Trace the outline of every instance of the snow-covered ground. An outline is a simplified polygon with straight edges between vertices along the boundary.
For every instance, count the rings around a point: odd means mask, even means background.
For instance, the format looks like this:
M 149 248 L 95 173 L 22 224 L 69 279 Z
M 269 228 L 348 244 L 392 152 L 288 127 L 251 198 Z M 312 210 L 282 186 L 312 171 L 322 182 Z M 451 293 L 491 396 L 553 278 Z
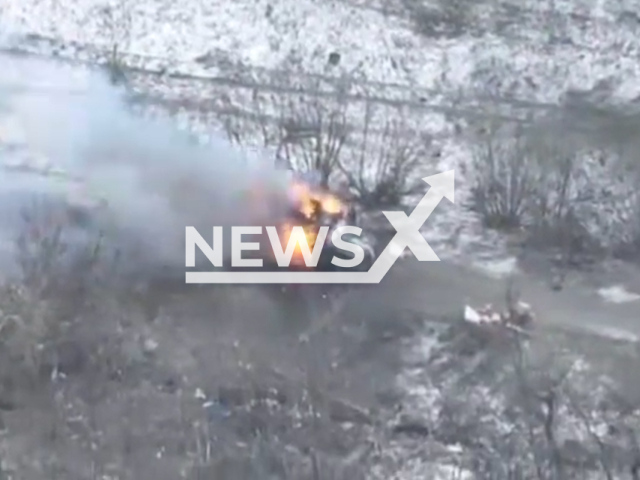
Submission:
M 474 70 L 492 68 L 491 61 L 508 65 L 512 78 L 493 79 L 503 83 L 495 87 L 514 89 L 509 83 L 518 80 L 520 85 L 512 93 L 538 100 L 555 100 L 569 88 L 590 88 L 603 80 L 613 79 L 618 94 L 629 97 L 638 94 L 631 77 L 638 74 L 636 26 L 624 17 L 616 2 L 593 2 L 590 6 L 568 1 L 550 11 L 548 5 L 530 4 L 502 4 L 477 8 L 477 21 L 487 33 L 475 38 L 464 36 L 454 39 L 425 38 L 415 33 L 407 15 L 386 16 L 378 10 L 344 1 L 305 0 L 273 3 L 265 0 L 232 2 L 193 0 L 178 3 L 124 0 L 111 1 L 75 0 L 65 2 L 28 0 L 4 2 L 2 16 L 3 31 L 20 35 L 34 35 L 75 48 L 85 46 L 109 51 L 116 42 L 120 51 L 136 65 L 163 66 L 171 71 L 207 76 L 224 74 L 225 66 L 244 66 L 248 68 L 276 69 L 350 76 L 364 80 L 450 90 L 469 87 Z M 496 24 L 509 15 L 524 21 L 500 30 Z M 336 67 L 328 66 L 328 56 L 334 52 L 342 56 Z M 203 60 L 209 54 L 209 63 Z
M 500 115 L 527 120 L 535 111 L 543 115 L 559 103 L 568 90 L 588 91 L 597 88 L 608 101 L 622 102 L 637 99 L 640 43 L 632 2 L 556 2 L 552 5 L 535 2 L 478 4 L 468 8 L 474 19 L 473 33 L 446 38 L 420 35 L 408 10 L 392 2 L 306 0 L 272 3 L 264 0 L 231 2 L 191 0 L 176 4 L 154 1 L 32 0 L 4 2 L 0 10 L 4 46 L 16 50 L 91 62 L 107 60 L 116 45 L 120 62 L 142 70 L 130 76 L 134 91 L 158 101 L 154 107 L 145 106 L 148 115 L 166 115 L 167 101 L 178 123 L 206 137 L 222 130 L 221 116 L 234 121 L 243 132 L 243 143 L 257 149 L 264 146 L 260 124 L 266 116 L 273 125 L 291 104 L 336 98 L 348 104 L 347 118 L 350 125 L 362 124 L 368 103 L 377 105 L 376 129 L 382 131 L 381 117 L 402 116 L 408 136 L 426 132 L 436 138 L 441 161 L 428 163 L 427 170 L 456 167 L 464 191 L 461 165 L 469 163 L 470 153 L 452 131 L 455 123 L 473 118 Z M 486 236 L 473 216 L 458 208 L 435 220 L 449 229 L 432 228 L 432 235 L 450 239 L 457 231 L 461 246 L 469 236 Z M 341 55 L 337 66 L 328 61 L 332 52 Z M 495 244 L 494 239 L 483 239 L 485 245 Z M 183 79 L 169 74 L 188 75 Z M 457 196 L 464 201 L 466 191 Z M 150 70 L 164 75 L 144 73 Z
M 184 0 L 176 3 L 157 0 L 4 0 L 0 6 L 0 46 L 17 51 L 88 63 L 105 62 L 116 45 L 120 62 L 137 70 L 128 77 L 133 90 L 148 100 L 141 108 L 148 116 L 173 116 L 181 128 L 192 130 L 203 138 L 223 134 L 224 121 L 232 118 L 249 148 L 265 147 L 261 124 L 278 122 L 285 107 L 317 101 L 346 103 L 348 124 L 362 124 L 368 104 L 377 106 L 373 128 L 382 131 L 385 118 L 396 116 L 406 122 L 406 137 L 429 133 L 441 154 L 426 164 L 427 173 L 455 168 L 460 189 L 456 206 L 442 204 L 425 229 L 425 235 L 441 258 L 456 257 L 470 250 L 484 254 L 476 263 L 498 275 L 512 271 L 512 262 L 491 260 L 505 250 L 504 239 L 494 232 L 487 232 L 474 214 L 462 206 L 469 190 L 461 167 L 470 164 L 471 152 L 455 132 L 457 121 L 501 115 L 523 121 L 556 109 L 569 90 L 602 92 L 603 101 L 617 104 L 639 100 L 640 93 L 640 23 L 634 15 L 640 6 L 611 0 L 495 3 L 473 2 L 476 34 L 438 39 L 418 34 L 409 13 L 396 2 L 353 0 L 234 0 Z M 407 349 L 407 370 L 398 383 L 409 394 L 411 407 L 421 415 L 431 411 L 434 424 L 443 404 L 442 389 L 430 383 L 424 367 L 437 345 L 429 342 L 433 335 L 427 333 Z M 88 71 L 84 65 L 60 64 L 74 76 L 76 84 L 57 85 L 38 77 L 26 57 L 1 56 L 3 75 L 17 91 L 27 89 L 27 94 L 63 95 L 81 90 Z M 19 122 L 6 110 L 0 114 L 0 141 L 8 143 L 24 143 Z M 403 478 L 437 478 L 434 471 L 425 472 L 420 458 L 405 458 Z M 467 394 L 486 397 L 486 391 L 477 386 Z M 328 60 L 335 52 L 341 57 L 335 66 Z M 499 402 L 489 406 L 495 412 L 504 408 Z M 620 291 L 602 291 L 612 297 Z M 46 158 L 38 167 L 47 170 Z M 447 479 L 460 474 L 449 472 Z
M 631 359 L 623 353 L 618 360 L 613 360 L 625 347 L 605 346 L 595 347 L 595 339 L 566 339 L 562 333 L 554 332 L 546 338 L 543 332 L 534 333 L 534 339 L 525 341 L 512 351 L 505 332 L 494 331 L 490 339 L 482 329 L 445 326 L 428 323 L 423 336 L 417 336 L 408 343 L 405 352 L 406 370 L 398 379 L 399 388 L 409 393 L 402 412 L 404 419 L 435 433 L 415 451 L 406 450 L 400 442 L 392 443 L 389 448 L 402 459 L 403 473 L 398 478 L 429 479 L 430 459 L 436 457 L 460 471 L 458 478 L 466 478 L 464 456 L 481 460 L 485 447 L 501 465 L 490 470 L 499 478 L 497 472 L 515 458 L 523 470 L 532 468 L 536 461 L 529 458 L 532 445 L 524 442 L 517 432 L 529 428 L 536 436 L 541 430 L 526 418 L 534 411 L 541 415 L 545 410 L 532 410 L 519 400 L 518 384 L 528 385 L 527 396 L 538 388 L 547 388 L 556 382 L 554 433 L 559 446 L 571 456 L 570 444 L 579 445 L 593 458 L 597 457 L 595 440 L 608 445 L 619 445 L 620 451 L 625 451 L 624 440 L 616 434 L 613 425 L 636 424 L 638 418 L 632 415 L 624 419 L 615 409 L 603 408 L 612 392 L 622 392 L 621 387 L 614 372 Z M 592 471 L 580 471 L 584 478 L 602 478 L 596 464 Z M 434 448 L 439 441 L 447 444 L 446 450 Z M 610 464 L 617 470 L 619 464 L 617 459 Z
M 344 103 L 348 125 L 360 126 L 374 104 L 373 129 L 381 133 L 385 118 L 402 117 L 407 138 L 430 134 L 439 159 L 425 162 L 425 173 L 456 167 L 461 190 L 457 196 L 463 204 L 469 192 L 462 167 L 468 167 L 472 154 L 453 129 L 471 118 L 491 118 L 498 115 L 523 121 L 554 111 L 569 91 L 598 91 L 599 100 L 611 103 L 629 102 L 638 99 L 640 28 L 633 1 L 493 2 L 475 2 L 465 7 L 466 21 L 472 20 L 467 33 L 448 37 L 423 34 L 408 8 L 385 0 L 365 2 L 359 0 L 239 1 L 234 2 L 190 0 L 178 4 L 156 1 L 111 0 L 7 1 L 0 8 L 1 44 L 8 49 L 91 63 L 107 61 L 117 47 L 118 61 L 137 70 L 128 77 L 133 90 L 148 100 L 143 109 L 147 115 L 165 116 L 168 109 L 181 127 L 194 131 L 204 139 L 232 126 L 242 133 L 242 143 L 252 150 L 265 148 L 264 123 L 274 126 L 283 115 L 311 102 Z M 486 233 L 476 218 L 459 205 L 434 218 L 425 234 L 432 240 L 446 243 L 445 257 L 470 244 L 502 250 L 500 237 Z M 25 70 L 22 58 L 3 58 L 3 69 L 13 71 L 17 84 L 25 78 L 35 81 Z M 614 225 L 597 225 L 608 237 L 628 219 L 624 217 Z M 37 88 L 55 92 L 57 87 L 38 80 Z M 84 67 L 67 65 L 82 77 Z M 348 148 L 346 155 L 358 153 L 358 145 Z M 333 53 L 340 55 L 337 63 L 329 60 Z M 629 209 L 628 204 L 611 208 Z

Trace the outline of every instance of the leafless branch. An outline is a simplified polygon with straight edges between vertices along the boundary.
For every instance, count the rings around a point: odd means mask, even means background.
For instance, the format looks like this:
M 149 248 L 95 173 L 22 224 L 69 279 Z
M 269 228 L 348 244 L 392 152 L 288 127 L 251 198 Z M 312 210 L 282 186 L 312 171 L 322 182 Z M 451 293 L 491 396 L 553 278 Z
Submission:
M 291 113 L 285 115 L 281 124 L 282 134 L 279 150 L 283 155 L 288 166 L 298 171 L 317 171 L 320 175 L 322 184 L 327 186 L 333 173 L 339 167 L 342 153 L 351 133 L 346 119 L 346 105 L 338 101 L 336 105 L 325 105 L 321 100 L 315 100 L 307 103 L 290 103 L 288 109 Z
M 340 164 L 341 170 L 347 180 L 349 187 L 356 192 L 360 200 L 365 206 L 396 205 L 407 195 L 414 193 L 418 187 L 415 177 L 416 172 L 431 156 L 431 138 L 423 135 L 412 139 L 407 138 L 406 132 L 410 130 L 404 119 L 385 120 L 382 133 L 374 136 L 371 131 L 374 112 L 373 104 L 367 104 L 363 126 L 357 147 L 355 158 L 348 162 L 345 158 Z

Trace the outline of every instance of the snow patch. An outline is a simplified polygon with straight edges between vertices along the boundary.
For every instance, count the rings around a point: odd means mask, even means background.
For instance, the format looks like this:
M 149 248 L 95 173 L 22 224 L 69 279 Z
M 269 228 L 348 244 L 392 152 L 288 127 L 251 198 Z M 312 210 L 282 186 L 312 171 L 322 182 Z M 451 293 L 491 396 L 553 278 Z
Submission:
M 619 304 L 632 302 L 640 300 L 640 294 L 628 291 L 623 285 L 614 285 L 609 287 L 599 289 L 598 294 L 603 298 L 605 302 Z
M 402 8 L 397 15 L 386 15 L 365 5 L 357 6 L 351 1 L 298 0 L 275 3 L 265 0 L 187 0 L 174 4 L 146 0 L 134 1 L 70 0 L 64 3 L 38 0 L 5 0 L 0 20 L 3 31 L 23 39 L 11 38 L 11 45 L 66 56 L 83 56 L 85 60 L 102 52 L 103 57 L 117 44 L 125 64 L 204 76 L 223 76 L 235 69 L 251 76 L 254 68 L 311 72 L 324 75 L 442 90 L 454 94 L 470 87 L 532 100 L 556 102 L 569 89 L 589 90 L 602 81 L 621 80 L 624 85 L 616 94 L 634 95 L 634 91 L 624 79 L 637 77 L 640 71 L 636 56 L 640 48 L 634 26 L 622 24 L 613 17 L 602 17 L 600 10 L 589 7 L 580 12 L 586 19 L 564 22 L 558 38 L 549 32 L 549 18 L 566 17 L 555 6 L 552 12 L 535 2 L 517 2 L 523 17 L 515 20 L 518 30 L 500 32 L 490 27 L 487 34 L 477 37 L 462 36 L 456 39 L 426 38 L 416 33 Z M 503 16 L 506 5 L 501 3 L 488 16 Z M 331 54 L 340 55 L 338 64 L 328 62 Z M 569 10 L 575 12 L 580 9 L 574 4 Z
M 514 257 L 509 257 L 511 258 L 483 260 L 477 260 L 472 262 L 472 267 L 496 279 L 501 279 L 509 277 L 518 271 L 518 260 Z
M 588 329 L 598 335 L 615 340 L 626 342 L 638 342 L 640 339 L 638 336 L 626 330 L 621 329 L 613 327 L 598 326 L 600 327 L 588 327 Z

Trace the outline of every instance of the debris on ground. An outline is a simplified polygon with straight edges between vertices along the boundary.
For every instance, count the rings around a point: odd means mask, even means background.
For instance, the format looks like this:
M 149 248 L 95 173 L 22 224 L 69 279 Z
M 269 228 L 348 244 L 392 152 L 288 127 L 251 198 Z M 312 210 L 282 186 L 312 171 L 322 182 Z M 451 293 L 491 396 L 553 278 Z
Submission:
M 492 304 L 488 304 L 477 310 L 467 305 L 465 306 L 464 319 L 467 322 L 480 325 L 496 325 L 519 328 L 527 327 L 532 323 L 535 318 L 531 306 L 524 302 L 518 301 L 514 306 L 501 311 L 497 310 Z
M 405 414 L 400 417 L 398 422 L 393 427 L 393 433 L 397 435 L 405 435 L 417 437 L 428 437 L 431 433 L 430 429 L 427 425 L 424 419 L 418 418 Z

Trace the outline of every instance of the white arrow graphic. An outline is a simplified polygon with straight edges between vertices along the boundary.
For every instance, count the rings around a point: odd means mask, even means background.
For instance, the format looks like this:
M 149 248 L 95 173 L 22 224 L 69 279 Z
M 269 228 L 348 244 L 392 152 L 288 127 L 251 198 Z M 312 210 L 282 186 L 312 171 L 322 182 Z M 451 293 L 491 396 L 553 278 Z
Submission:
M 420 232 L 421 228 L 443 198 L 446 198 L 454 204 L 455 181 L 454 169 L 422 179 L 431 187 L 415 208 L 409 217 L 402 211 L 388 211 L 383 212 L 397 232 L 370 270 L 366 273 L 372 277 L 372 283 L 379 283 L 397 260 L 406 247 L 410 248 L 417 259 L 422 262 L 429 261 L 441 261 Z
M 444 197 L 454 203 L 455 182 L 454 169 L 423 178 L 423 180 L 431 187 L 408 217 L 403 211 L 387 211 L 383 212 L 397 232 L 389 244 L 367 272 L 293 272 L 289 271 L 275 272 L 186 272 L 186 283 L 235 284 L 291 284 L 295 283 L 308 284 L 375 284 L 381 281 L 406 248 L 410 249 L 419 261 L 439 261 L 438 257 L 420 232 L 423 225 Z

